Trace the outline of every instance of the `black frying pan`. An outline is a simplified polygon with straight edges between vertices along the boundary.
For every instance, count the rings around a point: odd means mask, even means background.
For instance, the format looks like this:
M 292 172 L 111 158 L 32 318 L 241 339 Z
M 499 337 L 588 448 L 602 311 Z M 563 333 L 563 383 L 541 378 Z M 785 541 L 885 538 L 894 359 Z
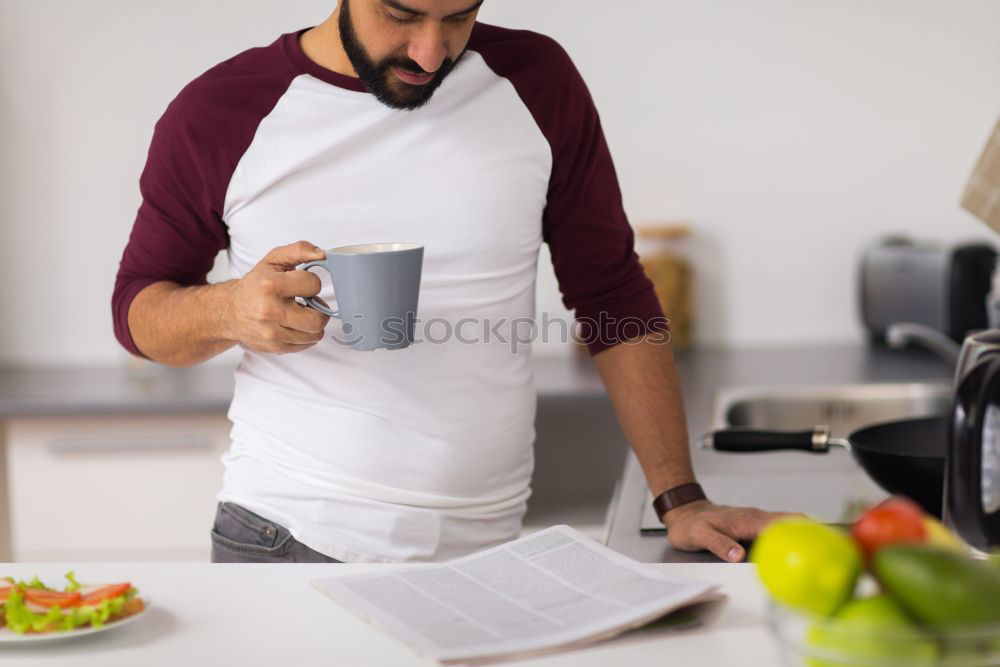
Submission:
M 827 427 L 818 427 L 812 430 L 793 432 L 737 428 L 715 431 L 702 437 L 698 446 L 719 451 L 744 453 L 765 451 L 802 450 L 813 453 L 827 453 L 831 447 L 842 447 L 848 449 L 858 463 L 876 483 L 889 493 L 905 495 L 916 501 L 929 513 L 940 518 L 942 511 L 942 504 L 948 421 L 946 417 L 928 417 L 881 423 L 856 430 L 845 439 L 830 437 Z

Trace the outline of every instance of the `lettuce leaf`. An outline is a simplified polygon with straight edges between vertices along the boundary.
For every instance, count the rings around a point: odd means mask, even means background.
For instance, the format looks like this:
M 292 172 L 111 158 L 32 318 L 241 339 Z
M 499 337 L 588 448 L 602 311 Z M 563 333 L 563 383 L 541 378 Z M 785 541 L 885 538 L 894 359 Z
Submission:
M 57 607 L 50 608 L 46 613 L 32 612 L 25 603 L 23 594 L 19 588 L 10 593 L 4 606 L 6 626 L 19 635 L 29 631 L 38 632 L 53 629 L 63 615 L 62 611 Z
M 65 574 L 65 578 L 69 581 L 69 584 L 65 587 L 64 591 L 70 593 L 75 592 L 81 588 L 81 584 L 76 580 L 74 571 L 70 570 Z
M 6 626 L 20 635 L 26 632 L 68 631 L 88 624 L 96 628 L 102 627 L 110 618 L 122 612 L 125 603 L 129 596 L 127 594 L 104 600 L 97 604 L 71 608 L 64 610 L 57 606 L 51 607 L 45 612 L 33 612 L 26 606 L 22 591 L 16 590 L 11 592 L 4 606 Z
M 121 613 L 126 600 L 126 595 L 122 595 L 114 598 L 105 599 L 93 607 L 81 607 L 77 609 L 82 612 L 90 608 L 90 617 L 88 620 L 93 627 L 100 627 L 104 625 L 110 617 Z
M 43 583 L 36 575 L 33 579 L 26 583 L 24 582 L 19 582 L 17 583 L 22 584 L 27 588 L 46 590 L 54 590 Z

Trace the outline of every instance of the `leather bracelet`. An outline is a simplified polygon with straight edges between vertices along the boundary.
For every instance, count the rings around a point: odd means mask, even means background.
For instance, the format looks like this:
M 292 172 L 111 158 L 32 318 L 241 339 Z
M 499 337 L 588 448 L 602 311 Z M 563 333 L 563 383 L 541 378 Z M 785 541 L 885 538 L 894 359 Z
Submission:
M 669 510 L 691 502 L 708 499 L 700 484 L 695 482 L 680 485 L 669 489 L 663 492 L 653 500 L 653 507 L 661 521 Z

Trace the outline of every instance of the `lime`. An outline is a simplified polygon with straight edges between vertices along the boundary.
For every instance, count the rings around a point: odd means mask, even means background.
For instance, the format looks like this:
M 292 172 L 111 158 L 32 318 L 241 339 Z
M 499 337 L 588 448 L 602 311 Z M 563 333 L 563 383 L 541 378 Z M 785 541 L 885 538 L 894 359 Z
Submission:
M 896 603 L 884 594 L 871 598 L 851 600 L 845 603 L 832 619 L 815 621 L 810 628 L 806 640 L 810 657 L 806 663 L 812 667 L 830 667 L 837 665 L 879 664 L 886 659 L 893 664 L 904 664 L 913 667 L 936 664 L 938 650 L 934 640 L 922 633 Z
M 854 541 L 844 533 L 833 528 L 807 519 L 791 517 L 771 522 L 758 536 L 751 549 L 750 560 L 756 564 L 758 573 L 767 590 L 778 602 L 795 609 L 812 614 L 829 616 L 852 595 L 856 581 L 862 569 L 862 555 Z

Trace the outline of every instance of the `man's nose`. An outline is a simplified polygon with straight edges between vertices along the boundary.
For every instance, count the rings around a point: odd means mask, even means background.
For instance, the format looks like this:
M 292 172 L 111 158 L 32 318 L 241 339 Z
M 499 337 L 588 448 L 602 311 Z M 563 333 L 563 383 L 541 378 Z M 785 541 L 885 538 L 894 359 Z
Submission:
M 441 66 L 447 55 L 440 23 L 433 21 L 425 21 L 417 33 L 413 35 L 410 42 L 407 55 L 421 67 L 425 72 L 432 73 L 437 71 Z

